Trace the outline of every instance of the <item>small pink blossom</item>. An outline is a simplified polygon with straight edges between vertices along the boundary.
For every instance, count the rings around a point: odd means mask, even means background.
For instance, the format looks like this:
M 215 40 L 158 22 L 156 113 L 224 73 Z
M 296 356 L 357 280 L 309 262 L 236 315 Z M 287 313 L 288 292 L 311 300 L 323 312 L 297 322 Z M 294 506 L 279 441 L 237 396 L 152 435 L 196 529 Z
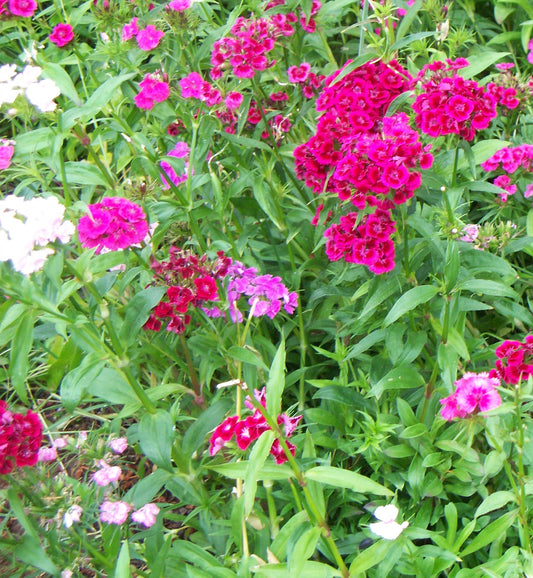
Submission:
M 122 31 L 122 41 L 127 41 L 131 39 L 136 36 L 139 30 L 137 24 L 138 20 L 135 16 L 131 21 L 123 26 Z
M 148 528 L 154 525 L 156 521 L 157 516 L 160 511 L 160 509 L 157 505 L 152 503 L 148 503 L 142 507 L 131 514 L 131 519 L 135 522 L 144 526 Z
M 124 523 L 127 519 L 131 508 L 131 504 L 121 501 L 114 502 L 110 501 L 104 501 L 100 507 L 100 520 L 105 523 L 120 525 Z
M 37 8 L 37 3 L 33 0 L 9 0 L 8 5 L 9 12 L 15 16 L 30 17 L 33 15 Z
M 74 36 L 73 28 L 70 24 L 60 23 L 54 27 L 49 37 L 50 41 L 55 44 L 59 47 L 64 47 L 73 40 Z
M 120 466 L 111 466 L 104 461 L 105 460 L 100 460 L 99 464 L 102 468 L 93 473 L 92 477 L 94 482 L 98 485 L 103 487 L 115 482 L 120 478 L 122 472 Z
M 41 447 L 38 451 L 38 462 L 48 462 L 53 461 L 57 459 L 57 452 L 55 447 Z
M 52 446 L 57 449 L 62 449 L 66 447 L 68 444 L 67 438 L 60 437 L 53 440 Z
M 299 66 L 290 66 L 287 71 L 288 76 L 291 83 L 295 83 L 297 84 L 302 83 L 306 81 L 309 75 L 311 67 L 310 64 L 304 62 Z
M 525 190 L 524 192 L 524 196 L 525 198 L 529 198 L 533 196 L 533 183 L 530 183 L 532 184 L 527 185 Z
M 503 71 L 509 70 L 515 67 L 514 63 L 499 63 L 494 66 L 498 69 L 498 70 Z
M 192 3 L 192 0 L 173 0 L 167 5 L 170 10 L 177 11 L 184 11 L 191 7 Z
M 145 29 L 139 30 L 136 35 L 136 39 L 139 47 L 140 48 L 145 51 L 149 51 L 157 47 L 162 38 L 164 37 L 165 33 L 156 29 L 153 25 L 148 25 Z
M 465 417 L 470 414 L 489 411 L 501 405 L 501 398 L 495 387 L 500 386 L 500 380 L 496 377 L 492 377 L 486 371 L 479 374 L 468 372 L 460 379 L 455 382 L 456 390 L 449 396 L 439 401 L 443 406 L 441 410 L 441 416 L 446 420 L 450 421 L 456 417 Z
M 8 141 L 0 139 L 0 170 L 6 169 L 11 165 L 11 161 L 14 151 L 13 141 Z
M 128 445 L 128 443 L 127 438 L 123 437 L 119 437 L 121 438 L 117 438 L 110 440 L 108 444 L 112 451 L 117 454 L 121 454 L 127 449 Z
M 227 108 L 231 110 L 235 110 L 239 108 L 243 100 L 243 95 L 238 92 L 230 92 L 226 95 L 225 102 Z

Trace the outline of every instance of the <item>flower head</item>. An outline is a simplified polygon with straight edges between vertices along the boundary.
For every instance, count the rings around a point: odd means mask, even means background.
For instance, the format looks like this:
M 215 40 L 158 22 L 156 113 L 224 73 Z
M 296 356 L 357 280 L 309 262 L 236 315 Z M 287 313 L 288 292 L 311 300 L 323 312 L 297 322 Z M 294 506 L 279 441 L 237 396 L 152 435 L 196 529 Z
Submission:
M 399 512 L 397 507 L 392 504 L 385 506 L 378 506 L 374 512 L 374 516 L 380 521 L 374 523 L 370 523 L 369 526 L 370 530 L 375 534 L 387 540 L 395 540 L 409 524 L 406 520 L 400 524 L 395 521 Z
M 73 28 L 70 24 L 60 23 L 54 27 L 49 37 L 50 41 L 55 44 L 59 47 L 65 46 L 73 40 L 74 36 Z
M 161 509 L 155 504 L 151 503 L 146 504 L 138 510 L 134 511 L 131 515 L 131 519 L 136 522 L 148 528 L 154 525 L 156 521 L 157 516 Z
M 120 525 L 124 523 L 127 519 L 131 508 L 131 504 L 121 501 L 114 502 L 110 501 L 104 501 L 100 507 L 100 520 L 105 523 Z
M 485 412 L 495 408 L 501 405 L 501 398 L 495 387 L 500 386 L 500 380 L 485 372 L 479 374 L 468 372 L 460 379 L 455 382 L 456 390 L 449 396 L 440 400 L 440 402 L 443 406 L 441 410 L 441 416 L 446 420 L 450 421 L 456 417 L 462 418 L 478 412 Z

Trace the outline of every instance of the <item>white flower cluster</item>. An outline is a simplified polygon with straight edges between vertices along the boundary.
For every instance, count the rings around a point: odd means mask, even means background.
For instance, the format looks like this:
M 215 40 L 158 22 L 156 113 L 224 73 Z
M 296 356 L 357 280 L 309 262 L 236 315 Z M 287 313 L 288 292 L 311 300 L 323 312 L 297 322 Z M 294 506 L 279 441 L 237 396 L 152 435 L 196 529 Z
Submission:
M 390 504 L 385 506 L 378 506 L 374 512 L 374 516 L 380 521 L 369 524 L 369 529 L 375 534 L 387 540 L 395 540 L 409 524 L 406 520 L 400 524 L 396 522 L 399 511 L 395 505 Z
M 57 106 L 53 99 L 60 95 L 60 91 L 56 84 L 50 79 L 46 79 L 38 80 L 42 72 L 41 67 L 30 65 L 26 65 L 22 72 L 17 73 L 16 65 L 12 64 L 6 64 L 0 67 L 0 106 L 5 103 L 13 103 L 18 96 L 24 93 L 28 101 L 42 112 L 49 112 L 54 111 Z
M 69 221 L 63 221 L 64 209 L 56 197 L 25 199 L 14 195 L 10 195 L 0 201 L 0 261 L 11 261 L 15 270 L 27 275 L 41 269 L 49 255 L 54 253 L 53 248 L 45 247 L 48 243 L 58 240 L 64 243 L 68 242 L 74 232 L 74 225 Z

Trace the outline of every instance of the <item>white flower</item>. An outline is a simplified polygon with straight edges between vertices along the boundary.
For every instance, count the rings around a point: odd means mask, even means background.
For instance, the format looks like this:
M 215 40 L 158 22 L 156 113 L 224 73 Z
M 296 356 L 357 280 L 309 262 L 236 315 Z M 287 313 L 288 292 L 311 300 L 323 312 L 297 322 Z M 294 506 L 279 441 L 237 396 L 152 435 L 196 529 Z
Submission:
M 81 515 L 83 511 L 82 507 L 78 505 L 74 504 L 66 512 L 63 517 L 63 524 L 66 528 L 70 528 L 74 523 L 79 523 L 81 519 Z
M 21 73 L 17 74 L 13 80 L 13 84 L 15 87 L 25 89 L 37 83 L 38 79 L 42 72 L 42 70 L 40 67 L 36 66 L 27 65 Z
M 6 64 L 0 67 L 0 83 L 5 83 L 11 81 L 13 77 L 16 73 L 16 65 L 12 64 Z
M 44 79 L 27 87 L 25 93 L 29 102 L 38 108 L 43 112 L 52 112 L 57 106 L 53 99 L 61 94 L 60 90 L 54 82 L 50 79 Z
M 407 521 L 399 524 L 395 521 L 399 512 L 397 507 L 392 504 L 385 506 L 380 506 L 375 510 L 374 515 L 379 521 L 379 522 L 369 524 L 370 530 L 375 534 L 387 540 L 395 540 L 409 524 Z

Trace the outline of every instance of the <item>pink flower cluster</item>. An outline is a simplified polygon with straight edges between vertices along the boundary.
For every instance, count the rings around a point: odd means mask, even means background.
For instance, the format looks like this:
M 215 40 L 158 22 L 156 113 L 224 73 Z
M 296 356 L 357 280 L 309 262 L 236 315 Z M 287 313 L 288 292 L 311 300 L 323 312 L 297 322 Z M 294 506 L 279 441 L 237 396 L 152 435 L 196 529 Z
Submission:
M 42 424 L 37 414 L 28 409 L 25 415 L 13 412 L 7 409 L 6 401 L 0 400 L 0 474 L 9 474 L 15 466 L 19 467 L 36 465 L 38 458 L 38 454 L 42 441 Z
M 231 36 L 221 38 L 214 43 L 211 58 L 212 69 L 211 74 L 213 79 L 221 78 L 226 67 L 231 67 L 234 75 L 238 78 L 253 78 L 256 72 L 265 70 L 275 64 L 275 60 L 269 60 L 267 54 L 272 51 L 278 38 L 284 36 L 290 36 L 295 32 L 291 24 L 297 17 L 291 12 L 290 14 L 276 14 L 265 18 L 249 19 L 239 16 L 231 29 Z
M 30 17 L 34 14 L 37 9 L 37 2 L 34 0 L 0 0 L 0 15 L 9 15 L 25 17 Z
M 8 140 L 0 139 L 0 170 L 8 168 L 11 164 L 11 160 L 14 153 L 14 146 L 15 142 Z
M 165 33 L 157 29 L 152 24 L 143 29 L 138 29 L 138 20 L 136 16 L 131 21 L 123 26 L 122 31 L 122 40 L 125 41 L 135 38 L 140 49 L 144 51 L 149 51 L 155 49 L 159 44 L 161 40 L 165 35 Z
M 456 390 L 449 396 L 439 401 L 443 406 L 441 410 L 441 416 L 446 420 L 450 421 L 457 417 L 463 418 L 471 414 L 488 411 L 501 405 L 501 398 L 496 389 L 500 384 L 500 380 L 487 372 L 477 373 L 468 372 L 460 379 L 455 382 Z
M 299 16 L 293 13 L 287 13 L 290 22 L 299 22 L 303 30 L 309 33 L 314 33 L 316 30 L 316 22 L 314 17 L 319 11 L 321 7 L 321 2 L 318 0 L 312 0 L 310 11 L 309 15 L 306 15 L 304 11 L 300 9 Z M 270 0 L 265 7 L 265 11 L 273 8 L 277 6 L 283 6 L 286 4 L 286 0 Z
M 140 109 L 147 110 L 151 110 L 155 103 L 163 102 L 169 97 L 170 93 L 169 85 L 165 79 L 165 74 L 162 80 L 160 74 L 147 74 L 139 84 L 141 90 L 134 98 L 135 103 Z
M 204 81 L 199 73 L 193 72 L 180 80 L 181 96 L 184 98 L 196 98 L 205 103 L 210 107 L 222 102 L 222 97 L 220 91 L 212 86 L 208 81 Z
M 450 134 L 457 134 L 469 142 L 473 139 L 477 130 L 485 129 L 497 115 L 496 107 L 497 101 L 493 94 L 479 85 L 476 81 L 465 79 L 458 75 L 456 71 L 469 65 L 467 60 L 460 58 L 454 61 L 450 60 L 434 62 L 423 67 L 416 80 L 420 85 L 420 91 L 413 104 L 413 109 L 416 113 L 415 122 L 421 131 L 433 137 Z
M 261 412 L 253 407 L 252 403 L 248 397 L 244 403 L 249 410 L 254 410 L 253 414 L 243 419 L 236 415 L 227 417 L 213 432 L 209 441 L 210 448 L 209 452 L 212 457 L 225 446 L 235 436 L 236 443 L 240 450 L 245 450 L 266 431 L 271 429 Z M 283 426 L 283 432 L 286 438 L 290 438 L 303 416 L 290 417 L 283 412 L 277 419 L 278 425 Z M 282 464 L 286 462 L 287 458 L 278 439 L 276 439 L 271 446 L 270 453 L 274 458 L 277 464 Z M 265 387 L 262 391 L 254 390 L 254 397 L 260 402 L 262 406 L 266 407 Z M 285 441 L 293 457 L 295 454 L 296 446 L 290 442 Z
M 114 251 L 127 248 L 144 240 L 148 232 L 148 225 L 145 214 L 141 207 L 127 199 L 119 197 L 106 197 L 99 203 L 89 205 L 89 214 L 82 217 L 78 224 L 78 234 L 80 243 L 86 248 L 96 248 L 96 252 L 99 253 L 106 249 Z
M 132 505 L 123 501 L 113 501 L 105 500 L 100 507 L 100 520 L 105 523 L 119 525 L 125 523 L 132 509 Z M 135 522 L 140 524 L 148 528 L 154 525 L 160 509 L 156 504 L 150 503 L 131 513 L 131 519 Z
M 481 165 L 484 171 L 501 171 L 505 172 L 494 179 L 493 184 L 501 188 L 505 191 L 500 194 L 500 200 L 506 203 L 509 195 L 513 195 L 517 189 L 516 183 L 521 175 L 533 173 L 533 145 L 525 144 L 513 147 L 504 147 L 498 151 L 483 163 Z M 533 183 L 527 185 L 524 194 L 525 199 L 533 196 Z
M 221 279 L 226 275 L 231 260 L 219 253 L 217 259 L 210 263 L 205 255 L 201 258 L 187 251 L 182 250 L 176 247 L 171 247 L 169 251 L 169 260 L 160 262 L 154 260 L 152 267 L 154 271 L 154 283 L 167 286 L 165 296 L 154 309 L 144 326 L 145 329 L 160 331 L 162 327 L 162 320 L 166 320 L 166 330 L 179 334 L 183 333 L 191 318 L 189 312 L 190 308 L 202 306 L 208 301 L 219 301 L 217 279 Z
M 315 96 L 315 92 L 319 89 L 325 77 L 317 75 L 311 71 L 311 66 L 305 62 L 297 66 L 290 66 L 287 71 L 289 82 L 299 85 L 302 90 L 302 94 L 307 98 L 312 98 Z
M 225 312 L 215 305 L 208 306 L 208 302 L 220 301 L 218 282 L 226 284 L 226 292 L 229 316 L 234 323 L 241 323 L 244 317 L 238 307 L 238 301 L 245 295 L 253 317 L 269 316 L 272 320 L 280 311 L 282 307 L 287 313 L 292 314 L 297 305 L 297 294 L 288 290 L 279 277 L 268 275 L 258 275 L 256 268 L 249 268 L 219 252 L 216 260 L 210 262 L 205 255 L 200 258 L 193 254 L 175 247 L 170 247 L 170 260 L 161 262 L 155 261 L 151 264 L 154 271 L 154 283 L 167 286 L 166 294 L 152 312 L 144 328 L 160 332 L 162 325 L 162 319 L 169 319 L 165 330 L 180 334 L 184 332 L 191 319 L 190 312 L 191 308 L 200 307 L 207 316 L 214 318 L 225 316 Z
M 533 375 L 533 335 L 528 335 L 523 342 L 512 340 L 505 341 L 497 348 L 495 352 L 497 359 L 495 365 L 495 369 L 491 371 L 491 376 L 498 378 L 509 384 L 517 384 L 522 380 L 526 380 Z
M 165 191 L 170 188 L 170 183 L 177 185 L 187 180 L 188 162 L 185 160 L 184 173 L 178 175 L 170 164 L 166 161 L 161 161 L 160 165 L 165 174 L 161 177 L 163 182 L 162 187 Z M 167 156 L 187 159 L 190 151 L 186 142 L 178 141 L 173 149 L 167 153 Z
M 74 34 L 73 29 L 71 25 L 66 23 L 59 23 L 53 28 L 52 32 L 49 37 L 50 41 L 55 44 L 59 47 L 63 47 L 70 43 L 74 39 Z

